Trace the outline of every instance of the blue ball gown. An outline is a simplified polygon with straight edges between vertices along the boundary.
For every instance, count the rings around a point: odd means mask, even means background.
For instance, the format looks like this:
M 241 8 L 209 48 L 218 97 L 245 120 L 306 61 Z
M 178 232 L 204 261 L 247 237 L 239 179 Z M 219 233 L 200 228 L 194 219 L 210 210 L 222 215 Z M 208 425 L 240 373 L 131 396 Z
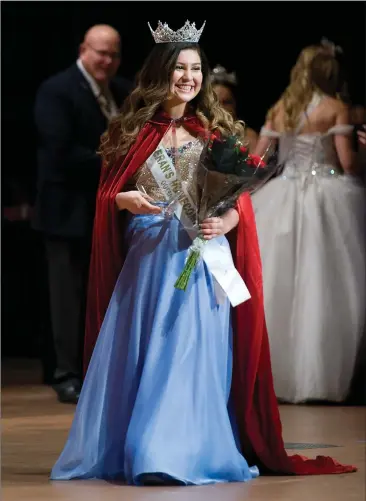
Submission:
M 212 277 L 204 262 L 200 262 L 193 273 L 186 292 L 174 288 L 174 284 L 183 268 L 191 240 L 178 219 L 155 215 L 130 215 L 126 230 L 127 256 L 114 289 L 84 382 L 67 442 L 51 473 L 51 480 L 90 479 L 122 480 L 131 485 L 143 485 L 149 483 L 168 483 L 188 485 L 247 481 L 259 475 L 258 467 L 248 465 L 240 451 L 229 401 L 232 370 L 232 336 L 230 302 L 217 305 Z M 226 237 L 219 237 L 217 241 L 228 247 Z

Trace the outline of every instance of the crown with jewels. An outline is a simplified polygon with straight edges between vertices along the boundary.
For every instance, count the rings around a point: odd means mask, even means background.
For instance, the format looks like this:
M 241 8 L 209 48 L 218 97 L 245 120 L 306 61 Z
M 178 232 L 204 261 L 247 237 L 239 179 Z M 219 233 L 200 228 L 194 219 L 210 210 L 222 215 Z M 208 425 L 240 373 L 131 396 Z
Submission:
M 228 83 L 232 85 L 237 85 L 237 79 L 236 74 L 235 72 L 229 73 L 227 71 L 223 66 L 219 65 L 218 65 L 212 70 L 211 77 L 211 82 L 220 83 Z
M 331 41 L 324 37 L 323 37 L 320 43 L 324 48 L 328 50 L 333 57 L 334 57 L 338 54 L 342 54 L 344 52 L 343 51 L 342 47 L 336 45 Z
M 175 31 L 170 28 L 167 23 L 163 24 L 159 21 L 157 28 L 154 32 L 149 23 L 148 24 L 151 32 L 154 39 L 155 43 L 167 43 L 186 42 L 197 43 L 199 40 L 203 31 L 206 21 L 203 23 L 202 27 L 198 30 L 195 25 L 195 23 L 191 23 L 187 20 L 182 28 Z

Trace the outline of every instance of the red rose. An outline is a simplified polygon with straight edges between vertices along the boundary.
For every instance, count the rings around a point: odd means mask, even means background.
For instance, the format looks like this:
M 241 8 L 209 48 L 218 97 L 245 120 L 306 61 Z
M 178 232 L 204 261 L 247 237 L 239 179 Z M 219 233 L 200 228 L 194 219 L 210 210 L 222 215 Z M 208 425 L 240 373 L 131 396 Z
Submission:
M 247 161 L 248 164 L 257 167 L 264 167 L 266 166 L 265 162 L 261 159 L 261 157 L 257 155 L 249 154 Z

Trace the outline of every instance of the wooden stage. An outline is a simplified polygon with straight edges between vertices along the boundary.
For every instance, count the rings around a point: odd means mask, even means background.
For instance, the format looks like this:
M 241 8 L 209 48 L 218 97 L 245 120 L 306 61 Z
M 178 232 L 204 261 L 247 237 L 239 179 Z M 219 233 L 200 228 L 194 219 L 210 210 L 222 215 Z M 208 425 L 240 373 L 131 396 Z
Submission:
M 50 470 L 64 444 L 72 419 L 74 406 L 57 402 L 55 394 L 51 388 L 40 384 L 40 369 L 36 361 L 4 361 L 2 371 L 2 501 L 189 501 L 303 501 L 362 501 L 366 499 L 365 462 L 365 427 L 366 407 L 316 406 L 280 406 L 284 432 L 284 439 L 289 450 L 313 457 L 318 454 L 330 455 L 340 461 L 359 466 L 359 472 L 345 475 L 302 477 L 261 477 L 246 484 L 231 484 L 203 487 L 131 487 L 99 481 L 50 482 L 48 478 Z

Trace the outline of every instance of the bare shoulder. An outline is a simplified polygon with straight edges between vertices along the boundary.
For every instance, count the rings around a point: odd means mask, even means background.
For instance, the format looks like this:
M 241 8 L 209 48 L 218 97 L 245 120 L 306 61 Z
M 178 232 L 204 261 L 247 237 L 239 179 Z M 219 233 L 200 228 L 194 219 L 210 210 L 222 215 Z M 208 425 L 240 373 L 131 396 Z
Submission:
M 336 115 L 349 112 L 349 106 L 341 100 L 328 96 L 324 99 L 324 104 L 328 109 L 333 111 Z
M 339 101 L 334 100 L 336 101 L 335 106 L 336 123 L 339 124 L 347 124 L 347 125 L 351 123 L 350 108 L 346 103 Z
M 340 100 L 327 96 L 324 100 L 319 108 L 319 112 L 316 116 L 316 119 L 322 123 L 327 121 L 327 127 L 331 127 L 340 124 L 350 124 L 350 109 L 348 105 Z

